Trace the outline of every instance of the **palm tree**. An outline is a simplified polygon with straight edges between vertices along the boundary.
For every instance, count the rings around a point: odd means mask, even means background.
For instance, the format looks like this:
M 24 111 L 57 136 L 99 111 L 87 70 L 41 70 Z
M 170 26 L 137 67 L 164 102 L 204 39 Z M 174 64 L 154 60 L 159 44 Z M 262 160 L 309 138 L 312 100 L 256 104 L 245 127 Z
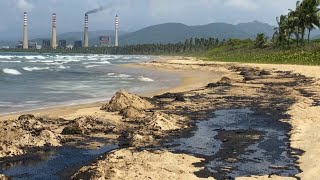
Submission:
M 276 18 L 278 26 L 279 27 L 274 28 L 275 32 L 273 36 L 273 40 L 275 37 L 277 41 L 281 44 L 283 44 L 283 41 L 284 43 L 287 37 L 288 31 L 287 32 L 288 28 L 288 16 L 284 15 L 280 15 L 282 16 Z
M 320 0 L 304 0 L 302 4 L 302 8 L 304 13 L 303 15 L 304 15 L 305 26 L 308 30 L 308 42 L 310 42 L 310 35 L 311 31 L 317 27 L 319 28 L 320 26 L 320 18 L 319 14 L 320 10 L 318 7 L 320 6 Z

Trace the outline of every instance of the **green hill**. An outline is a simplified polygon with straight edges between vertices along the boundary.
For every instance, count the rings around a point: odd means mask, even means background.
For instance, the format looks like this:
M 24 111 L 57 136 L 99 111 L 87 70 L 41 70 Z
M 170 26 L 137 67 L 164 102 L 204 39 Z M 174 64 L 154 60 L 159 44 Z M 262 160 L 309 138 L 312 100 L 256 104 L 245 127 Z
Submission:
M 250 23 L 243 23 L 236 25 L 229 24 L 225 23 L 213 23 L 205 25 L 195 26 L 188 26 L 184 24 L 178 23 L 167 23 L 148 27 L 132 33 L 125 34 L 120 36 L 120 40 L 121 44 L 135 44 L 158 43 L 162 43 L 160 44 L 169 43 L 176 43 L 192 37 L 205 38 L 212 37 L 221 39 L 237 38 L 241 39 L 254 38 L 258 32 L 259 33 L 264 32 L 268 36 L 272 36 L 274 27 L 270 25 L 255 21 Z

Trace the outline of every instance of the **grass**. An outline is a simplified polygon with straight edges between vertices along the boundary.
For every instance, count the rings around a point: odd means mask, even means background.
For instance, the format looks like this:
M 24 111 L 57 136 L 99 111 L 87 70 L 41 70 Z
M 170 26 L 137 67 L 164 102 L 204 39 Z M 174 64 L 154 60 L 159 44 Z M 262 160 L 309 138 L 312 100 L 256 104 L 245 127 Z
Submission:
M 254 42 L 250 40 L 230 40 L 224 44 L 210 50 L 204 53 L 198 54 L 196 56 L 204 60 L 213 61 L 236 62 L 251 63 L 274 64 L 286 64 L 309 65 L 320 65 L 320 42 L 314 41 L 304 47 L 295 47 L 283 49 L 283 48 L 268 47 L 263 49 L 255 48 L 254 46 Z

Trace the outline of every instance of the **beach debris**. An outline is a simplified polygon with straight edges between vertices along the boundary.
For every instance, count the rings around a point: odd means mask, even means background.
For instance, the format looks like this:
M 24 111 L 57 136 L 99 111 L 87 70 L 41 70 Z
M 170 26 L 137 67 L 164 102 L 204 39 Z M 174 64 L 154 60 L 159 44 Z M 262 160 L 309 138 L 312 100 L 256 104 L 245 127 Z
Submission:
M 123 110 L 126 108 L 130 107 L 130 106 L 135 108 L 139 110 L 142 110 L 154 108 L 154 106 L 147 100 L 137 95 L 129 93 L 123 90 L 119 90 L 115 95 L 110 101 L 110 102 L 102 107 L 101 110 L 105 110 L 109 112 L 115 112 Z
M 159 99 L 174 99 L 174 101 L 186 102 L 184 101 L 186 101 L 184 97 L 183 93 L 165 93 L 165 94 L 154 96 L 154 98 Z
M 210 83 L 206 86 L 209 88 L 212 88 L 222 86 L 231 86 L 232 80 L 230 78 L 223 76 L 225 77 L 223 77 L 216 83 Z
M 87 135 L 94 132 L 95 133 L 107 133 L 111 132 L 114 127 L 109 124 L 104 123 L 104 122 L 89 116 L 85 117 L 81 117 L 77 118 L 72 121 L 62 130 L 61 134 L 66 135 Z

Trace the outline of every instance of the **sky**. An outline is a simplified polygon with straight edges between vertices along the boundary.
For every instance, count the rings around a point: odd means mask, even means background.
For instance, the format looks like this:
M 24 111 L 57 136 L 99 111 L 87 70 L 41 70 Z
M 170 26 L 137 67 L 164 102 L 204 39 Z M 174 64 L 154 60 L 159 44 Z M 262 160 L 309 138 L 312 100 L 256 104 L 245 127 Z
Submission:
M 169 22 L 177 22 L 189 25 L 201 25 L 216 22 L 224 22 L 232 24 L 236 24 L 242 22 L 250 22 L 256 20 L 274 25 L 276 24 L 276 16 L 287 13 L 289 8 L 294 8 L 296 0 L 0 0 L 0 18 L 1 22 L 0 29 L 0 40 L 16 38 L 21 38 L 22 34 L 23 16 L 23 12 L 28 12 L 29 26 L 29 36 L 49 36 L 51 33 L 51 19 L 52 13 L 57 13 L 57 23 L 58 33 L 79 31 L 83 31 L 84 15 L 87 11 L 104 6 L 108 6 L 105 11 L 89 15 L 89 30 L 109 30 L 114 29 L 114 18 L 117 13 L 119 16 L 120 31 L 134 31 L 152 25 Z

